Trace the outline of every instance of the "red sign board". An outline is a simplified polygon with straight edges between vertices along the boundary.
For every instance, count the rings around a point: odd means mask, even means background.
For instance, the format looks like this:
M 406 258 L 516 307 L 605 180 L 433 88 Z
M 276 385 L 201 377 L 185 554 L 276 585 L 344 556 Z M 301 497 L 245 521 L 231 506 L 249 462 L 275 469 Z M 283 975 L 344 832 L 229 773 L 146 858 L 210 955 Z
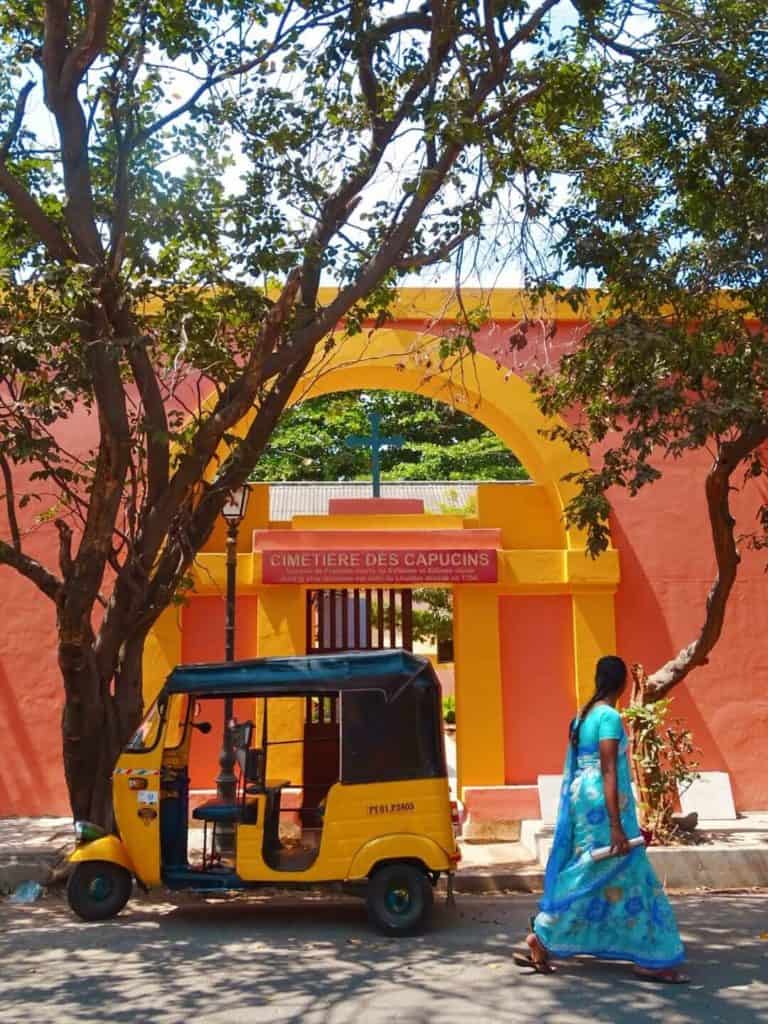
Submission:
M 493 549 L 440 549 L 321 549 L 263 550 L 262 578 L 264 583 L 362 584 L 395 583 L 399 584 L 436 582 L 493 583 L 497 581 L 497 552 Z

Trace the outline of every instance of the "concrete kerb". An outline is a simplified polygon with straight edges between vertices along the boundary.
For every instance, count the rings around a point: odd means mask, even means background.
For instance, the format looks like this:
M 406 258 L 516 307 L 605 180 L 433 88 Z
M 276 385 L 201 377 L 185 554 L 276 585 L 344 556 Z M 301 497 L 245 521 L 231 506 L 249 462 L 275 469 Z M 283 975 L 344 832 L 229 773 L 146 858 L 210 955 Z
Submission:
M 729 827 L 722 823 L 706 823 L 708 841 L 701 845 L 678 847 L 651 847 L 648 852 L 657 873 L 667 888 L 678 891 L 713 890 L 723 891 L 768 888 L 768 816 L 753 816 Z M 454 887 L 457 893 L 470 893 L 539 892 L 543 885 L 543 870 L 552 840 L 552 827 L 536 821 L 522 822 L 521 842 L 502 842 L 483 844 L 462 842 L 462 861 L 455 877 Z M 0 819 L 0 894 L 7 894 L 24 881 L 37 881 L 46 886 L 57 879 L 63 859 L 72 846 L 71 820 L 50 819 Z M 442 879 L 440 889 L 446 888 Z
M 0 896 L 13 892 L 20 883 L 27 881 L 37 882 L 48 886 L 57 880 L 58 869 L 72 845 L 72 827 L 70 819 L 54 818 L 0 818 Z
M 695 845 L 648 848 L 649 859 L 666 888 L 678 891 L 747 889 L 768 888 L 768 814 L 748 814 L 733 822 L 701 822 L 698 831 L 701 842 Z M 521 827 L 521 843 L 540 864 L 546 864 L 553 838 L 553 826 L 540 821 L 523 821 Z

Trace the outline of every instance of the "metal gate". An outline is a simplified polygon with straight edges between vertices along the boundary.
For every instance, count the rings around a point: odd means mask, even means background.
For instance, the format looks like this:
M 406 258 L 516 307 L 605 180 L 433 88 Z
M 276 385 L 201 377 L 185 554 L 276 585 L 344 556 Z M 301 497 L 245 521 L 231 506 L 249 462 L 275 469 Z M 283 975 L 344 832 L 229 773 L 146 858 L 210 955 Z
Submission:
M 353 650 L 385 649 L 402 648 L 412 651 L 413 643 L 412 610 L 412 595 L 410 589 L 381 589 L 346 588 L 310 590 L 306 596 L 306 628 L 308 653 L 326 653 Z

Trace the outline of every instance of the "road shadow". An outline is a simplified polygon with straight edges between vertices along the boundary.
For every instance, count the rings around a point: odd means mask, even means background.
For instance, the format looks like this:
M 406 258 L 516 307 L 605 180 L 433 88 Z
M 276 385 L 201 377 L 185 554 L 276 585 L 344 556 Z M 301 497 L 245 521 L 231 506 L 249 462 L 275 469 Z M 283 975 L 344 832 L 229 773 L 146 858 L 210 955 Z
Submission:
M 536 900 L 526 896 L 462 898 L 454 912 L 439 904 L 430 931 L 416 938 L 389 940 L 371 930 L 361 901 L 304 895 L 167 902 L 134 899 L 118 919 L 90 926 L 75 920 L 60 897 L 32 907 L 0 906 L 0 1020 L 114 1022 L 180 1024 L 189 1020 L 234 1023 L 266 1020 L 306 1024 L 326 1022 L 407 1020 L 411 1024 L 532 1020 L 628 1022 L 649 1021 L 748 1024 L 767 1021 L 766 944 L 758 938 L 768 923 L 768 899 L 757 897 L 689 897 L 674 901 L 689 950 L 691 986 L 656 986 L 634 979 L 627 965 L 601 963 L 585 958 L 561 962 L 554 976 L 532 975 L 515 967 L 510 956 L 523 934 Z

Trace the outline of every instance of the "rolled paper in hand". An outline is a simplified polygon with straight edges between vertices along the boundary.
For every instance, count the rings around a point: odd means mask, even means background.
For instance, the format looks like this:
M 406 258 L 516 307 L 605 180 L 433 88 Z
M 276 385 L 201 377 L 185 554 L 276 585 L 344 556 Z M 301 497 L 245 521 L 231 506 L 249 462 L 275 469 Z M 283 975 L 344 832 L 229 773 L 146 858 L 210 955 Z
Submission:
M 591 850 L 591 857 L 593 861 L 600 861 L 608 858 L 613 855 L 611 846 L 606 846 Z M 636 848 L 645 845 L 645 836 L 639 835 L 628 840 L 630 848 Z

